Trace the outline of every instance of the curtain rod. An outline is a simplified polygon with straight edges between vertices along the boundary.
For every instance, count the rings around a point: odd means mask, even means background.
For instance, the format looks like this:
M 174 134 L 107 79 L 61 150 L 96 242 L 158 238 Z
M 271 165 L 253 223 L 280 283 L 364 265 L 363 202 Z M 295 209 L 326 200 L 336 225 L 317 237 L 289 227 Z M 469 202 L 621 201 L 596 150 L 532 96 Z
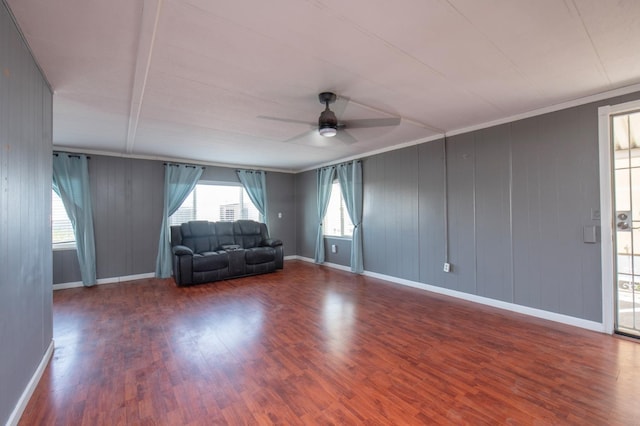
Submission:
M 207 167 L 187 164 L 169 163 L 166 162 L 162 164 L 164 165 L 173 166 L 177 167 L 182 166 L 189 168 L 194 168 L 201 167 L 204 171 L 206 168 Z
M 329 168 L 334 168 L 341 165 L 347 165 L 354 162 L 358 163 L 362 163 L 362 160 L 360 159 L 356 160 L 354 160 L 341 163 L 339 163 L 323 167 L 322 167 L 316 170 L 328 169 Z
M 81 155 L 79 154 L 74 154 L 63 152 L 53 152 L 53 156 L 58 156 L 61 154 L 65 154 L 70 158 L 81 158 Z M 90 156 L 86 156 L 87 160 L 88 159 L 92 158 Z
M 239 171 L 243 171 L 253 173 L 264 173 L 266 174 L 267 172 L 263 170 L 251 169 L 236 169 L 237 173 Z

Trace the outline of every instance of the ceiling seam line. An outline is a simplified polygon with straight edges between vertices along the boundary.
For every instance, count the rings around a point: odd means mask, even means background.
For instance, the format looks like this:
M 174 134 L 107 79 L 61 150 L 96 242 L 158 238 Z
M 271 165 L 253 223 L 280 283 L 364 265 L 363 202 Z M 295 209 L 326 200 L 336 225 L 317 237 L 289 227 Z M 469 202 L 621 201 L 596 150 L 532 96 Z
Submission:
M 462 17 L 492 45 L 500 54 L 513 68 L 518 75 L 525 80 L 530 82 L 535 89 L 537 94 L 540 98 L 544 98 L 543 94 L 540 90 L 538 83 L 533 79 L 529 78 L 526 74 L 522 72 L 519 66 L 488 36 L 482 31 L 460 10 L 453 4 L 451 0 L 445 0 L 448 5 L 458 14 Z
M 577 5 L 574 0 L 571 0 L 577 13 L 582 27 L 589 40 L 589 42 L 598 60 L 598 64 L 599 64 L 602 72 L 607 81 L 607 83 L 611 86 L 612 83 L 602 59 L 598 50 L 583 18 Z
M 139 65 L 141 57 L 143 39 L 146 34 L 145 29 L 145 7 L 155 0 L 146 0 L 143 6 L 143 10 L 141 22 L 141 29 L 136 58 L 136 68 L 134 74 L 134 79 L 132 88 L 132 92 L 125 150 L 127 153 L 131 153 L 134 145 L 145 91 L 154 48 L 162 4 L 163 0 L 157 0 L 155 13 L 148 51 L 146 55 L 146 62 L 142 72 Z
M 337 18 L 350 23 L 357 31 L 364 35 L 376 40 L 396 52 L 407 58 L 413 62 L 429 70 L 440 78 L 453 86 L 458 87 L 462 86 L 458 83 L 453 81 L 445 74 L 436 68 L 421 60 L 415 56 L 372 32 L 367 30 L 353 21 L 347 19 L 343 16 L 332 13 Z M 503 112 L 503 109 L 481 95 L 465 87 L 463 85 L 461 90 L 471 95 L 476 97 L 498 111 Z

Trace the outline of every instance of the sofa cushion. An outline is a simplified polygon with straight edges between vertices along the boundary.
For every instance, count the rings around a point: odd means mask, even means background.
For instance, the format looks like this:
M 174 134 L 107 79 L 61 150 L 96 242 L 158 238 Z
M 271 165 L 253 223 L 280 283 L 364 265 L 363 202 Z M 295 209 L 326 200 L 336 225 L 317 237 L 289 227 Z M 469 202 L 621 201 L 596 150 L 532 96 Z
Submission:
M 257 222 L 249 220 L 239 220 L 234 223 L 234 234 L 235 234 L 237 243 L 246 249 L 260 246 L 264 238 L 261 231 L 261 224 Z
M 234 237 L 234 233 L 233 222 L 216 222 L 214 224 L 219 246 L 215 248 L 219 248 L 225 245 L 233 245 L 238 244 Z
M 214 231 L 210 225 L 210 222 L 206 221 L 191 221 L 186 224 L 188 229 L 186 236 L 193 237 L 207 236 L 211 235 Z M 185 236 L 185 232 L 183 228 L 183 237 Z
M 215 270 L 229 267 L 228 266 L 228 256 L 226 252 L 206 252 L 199 254 L 194 254 L 193 259 L 193 272 L 202 272 Z
M 192 249 L 196 253 L 201 253 L 211 251 L 217 249 L 218 242 L 215 233 L 215 228 L 212 223 L 205 221 L 190 221 L 181 225 L 182 240 L 182 244 Z
M 250 265 L 263 263 L 270 262 L 275 260 L 276 250 L 271 247 L 254 247 L 256 248 L 245 249 L 245 262 Z

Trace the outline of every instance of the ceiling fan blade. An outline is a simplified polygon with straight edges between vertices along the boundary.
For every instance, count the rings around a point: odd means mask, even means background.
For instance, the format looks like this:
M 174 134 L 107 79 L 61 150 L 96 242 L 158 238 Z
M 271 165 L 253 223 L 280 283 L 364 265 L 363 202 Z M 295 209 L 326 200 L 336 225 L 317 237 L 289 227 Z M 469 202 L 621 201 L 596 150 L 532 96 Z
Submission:
M 330 109 L 335 113 L 336 117 L 340 118 L 343 114 L 350 100 L 350 98 L 342 96 L 338 96 L 335 102 L 334 103 L 330 105 Z
M 302 124 L 314 127 L 318 126 L 317 125 L 316 123 L 311 123 L 306 121 L 291 119 L 275 117 L 268 116 L 264 116 L 260 115 L 261 116 L 257 116 L 257 118 L 269 120 L 282 122 L 293 123 Z
M 390 117 L 392 118 L 369 119 L 362 119 L 350 120 L 345 122 L 341 122 L 340 125 L 345 128 L 351 129 L 360 128 L 368 128 L 377 127 L 394 126 L 400 124 L 402 118 L 398 117 Z
M 311 130 L 298 135 L 284 141 L 286 143 L 292 143 L 301 145 L 314 146 L 325 146 L 327 145 L 322 143 L 328 138 L 323 137 L 318 134 L 317 130 Z
M 356 138 L 355 138 L 345 130 L 339 130 L 335 137 L 331 138 L 332 139 L 337 139 L 341 142 L 345 144 L 352 144 L 358 142 Z

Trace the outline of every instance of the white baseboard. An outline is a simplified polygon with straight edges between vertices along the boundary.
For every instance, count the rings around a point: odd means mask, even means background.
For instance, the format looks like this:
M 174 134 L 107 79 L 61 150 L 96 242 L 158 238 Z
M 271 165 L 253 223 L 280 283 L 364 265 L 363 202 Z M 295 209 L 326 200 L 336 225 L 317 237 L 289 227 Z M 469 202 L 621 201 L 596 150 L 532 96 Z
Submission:
M 445 288 L 413 281 L 373 272 L 365 271 L 363 275 L 387 281 L 394 283 L 424 290 L 452 297 L 518 313 L 594 331 L 603 333 L 607 333 L 604 324 L 592 321 L 552 312 L 488 298 Z M 322 265 L 345 271 L 350 271 L 350 267 L 329 263 L 325 263 Z M 295 259 L 312 263 L 314 263 L 313 259 L 295 255 Z
M 23 413 L 45 370 L 54 351 L 54 341 L 52 339 L 39 364 L 37 368 L 22 394 L 8 420 L 5 426 L 13 426 L 17 425 Z
M 556 322 L 604 333 L 605 331 L 603 324 L 566 315 L 528 307 L 508 302 L 501 301 L 445 288 L 389 276 L 381 274 L 365 271 L 364 275 L 436 293 L 460 299 L 522 314 Z
M 155 277 L 155 273 L 151 272 L 152 273 L 147 273 L 139 274 L 117 277 L 106 278 L 97 280 L 97 285 L 116 283 L 152 278 Z M 59 290 L 71 288 L 83 287 L 83 283 L 80 281 L 75 282 L 63 283 L 57 284 L 53 284 L 53 290 Z
M 346 266 L 338 264 L 328 262 L 324 262 L 321 266 L 327 266 L 336 269 L 349 272 L 351 271 L 349 266 Z M 299 260 L 315 264 L 315 259 L 299 256 L 289 256 L 292 258 L 289 260 Z

